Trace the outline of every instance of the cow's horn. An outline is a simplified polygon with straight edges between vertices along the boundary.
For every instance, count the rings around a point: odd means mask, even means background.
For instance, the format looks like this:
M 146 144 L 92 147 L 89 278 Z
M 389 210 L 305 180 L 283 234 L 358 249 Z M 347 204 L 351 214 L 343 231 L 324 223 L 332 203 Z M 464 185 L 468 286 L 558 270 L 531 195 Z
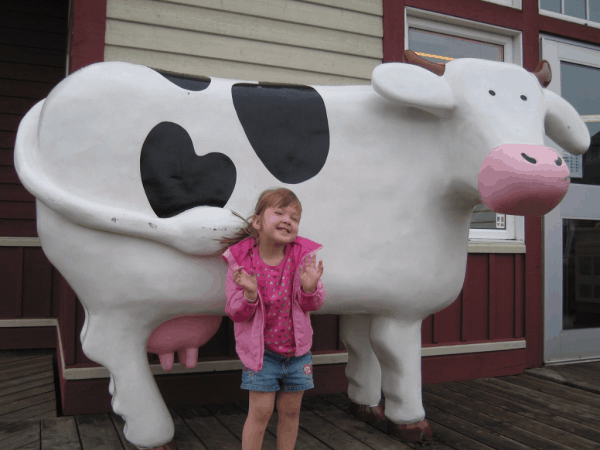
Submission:
M 546 88 L 550 83 L 552 78 L 552 74 L 551 70 L 550 65 L 547 60 L 541 60 L 537 65 L 533 73 L 539 81 L 542 87 Z
M 428 70 L 439 76 L 443 76 L 445 69 L 445 65 L 441 64 L 437 64 L 430 62 L 419 56 L 413 51 L 409 50 L 405 50 L 403 59 L 405 63 L 413 64 L 419 66 Z

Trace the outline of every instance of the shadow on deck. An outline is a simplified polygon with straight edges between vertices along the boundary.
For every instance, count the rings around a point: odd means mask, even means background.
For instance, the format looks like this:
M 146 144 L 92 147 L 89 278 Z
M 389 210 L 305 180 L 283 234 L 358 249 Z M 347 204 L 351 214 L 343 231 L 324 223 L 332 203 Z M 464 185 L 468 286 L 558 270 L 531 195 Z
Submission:
M 434 443 L 427 449 L 596 449 L 600 449 L 600 362 L 533 369 L 522 375 L 424 386 L 423 397 L 427 414 L 434 430 Z M 0 352 L 0 448 L 4 450 L 20 449 L 25 450 L 107 450 L 134 449 L 122 435 L 123 421 L 115 414 L 97 414 L 57 417 L 55 381 L 52 364 L 52 351 Z M 344 393 L 305 397 L 300 418 L 300 427 L 296 449 L 377 450 L 422 448 L 418 445 L 403 443 L 389 437 L 385 421 L 371 426 L 355 419 L 350 413 L 350 401 Z M 241 448 L 241 434 L 247 411 L 247 402 L 221 404 L 205 404 L 192 408 L 170 409 L 176 428 L 176 440 L 181 450 L 229 450 Z M 276 449 L 276 412 L 268 425 L 262 449 Z

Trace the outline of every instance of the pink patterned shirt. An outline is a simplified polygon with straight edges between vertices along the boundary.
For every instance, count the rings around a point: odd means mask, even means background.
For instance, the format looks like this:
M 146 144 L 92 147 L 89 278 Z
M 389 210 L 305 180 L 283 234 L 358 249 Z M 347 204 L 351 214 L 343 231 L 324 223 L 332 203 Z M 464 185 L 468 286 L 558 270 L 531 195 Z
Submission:
M 263 262 L 259 255 L 258 248 L 254 248 L 254 257 L 258 288 L 261 296 L 265 301 L 266 324 L 265 329 L 265 347 L 274 352 L 286 356 L 293 356 L 295 352 L 295 345 L 293 324 L 291 314 L 292 275 L 295 269 L 292 265 L 291 252 L 291 244 L 286 247 L 286 253 L 281 263 L 277 266 L 270 266 Z

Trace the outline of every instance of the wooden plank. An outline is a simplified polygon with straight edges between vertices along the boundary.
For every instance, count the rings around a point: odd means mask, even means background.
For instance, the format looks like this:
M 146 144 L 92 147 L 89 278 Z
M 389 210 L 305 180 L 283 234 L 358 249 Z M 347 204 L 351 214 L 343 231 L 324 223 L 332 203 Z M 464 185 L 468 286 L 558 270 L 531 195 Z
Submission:
M 0 402 L 5 402 L 3 397 L 14 393 L 52 384 L 54 384 L 54 377 L 52 371 L 48 371 L 37 374 L 7 381 L 0 384 Z
M 451 390 L 439 385 L 430 385 L 423 388 L 427 394 L 433 394 L 451 404 L 460 405 L 465 405 L 469 408 L 502 421 L 501 428 L 506 424 L 510 424 L 506 431 L 510 432 L 512 427 L 516 427 L 526 431 L 515 436 L 496 430 L 500 434 L 504 434 L 530 446 L 547 450 L 554 449 L 561 450 L 570 448 L 574 445 L 579 449 L 591 449 L 596 446 L 593 442 L 571 433 L 566 432 L 513 412 Z M 439 407 L 438 402 L 434 405 Z
M 22 79 L 32 81 L 37 81 L 57 84 L 61 79 L 65 77 L 65 72 L 63 68 L 48 67 L 0 61 L 0 78 L 18 80 Z
M 494 379 L 479 379 L 465 382 L 458 382 L 469 386 L 481 389 L 494 394 L 508 396 L 513 400 L 533 406 L 544 411 L 553 413 L 566 418 L 577 417 L 580 423 L 595 428 L 600 426 L 599 415 L 585 411 L 584 406 L 545 394 L 527 389 Z
M 0 16 L 0 28 L 14 28 L 18 29 L 19 33 L 25 33 L 29 30 L 40 31 L 52 33 L 58 33 L 66 35 L 67 29 L 67 22 L 66 17 L 55 17 L 38 15 L 33 12 L 27 12 L 23 13 L 19 12 L 5 10 Z
M 383 37 L 383 29 L 381 17 L 355 12 L 306 3 L 275 0 L 262 0 L 258 2 L 248 2 L 244 0 L 178 0 L 177 3 L 186 5 L 214 10 L 226 11 L 241 14 L 278 20 L 284 22 L 310 25 L 323 28 L 343 31 L 377 37 Z M 120 18 L 113 13 L 115 7 L 123 4 L 126 0 L 109 0 L 107 7 L 107 18 Z M 126 16 L 122 19 L 128 20 Z
M 492 448 L 467 436 L 466 436 L 428 418 L 432 427 L 434 439 L 456 450 L 493 450 Z
M 26 445 L 37 443 L 39 447 L 40 435 L 40 420 L 28 420 L 12 424 L 1 428 L 0 429 L 0 445 L 3 450 L 19 449 Z
M 55 393 L 53 389 L 44 393 L 29 397 L 24 398 L 8 403 L 0 404 L 0 416 L 13 415 L 11 414 L 17 412 L 20 410 L 31 409 L 31 415 L 36 414 L 40 414 L 46 411 L 45 406 L 42 406 L 38 413 L 37 407 L 51 401 L 55 401 Z
M 81 446 L 77 429 L 76 421 L 74 416 L 67 416 L 50 419 L 45 419 L 41 421 L 41 450 L 81 450 Z
M 551 412 L 545 411 L 527 403 L 518 402 L 509 395 L 501 394 L 500 395 L 488 392 L 469 386 L 453 382 L 439 385 L 445 388 L 463 394 L 467 396 L 502 408 L 536 421 L 581 437 L 581 439 L 587 440 L 593 442 L 600 442 L 600 430 L 595 429 L 579 423 L 576 416 L 569 418 L 560 417 Z
M 40 100 L 38 99 L 24 98 L 16 97 L 12 97 L 2 96 L 0 99 L 0 113 L 14 114 L 23 115 Z M 0 141 L 0 146 L 4 148 L 12 148 L 14 145 L 14 135 L 11 142 L 5 142 L 5 140 Z M 2 133 L 11 133 L 9 132 L 3 131 Z
M 53 33 L 30 31 L 26 33 L 14 33 L 14 30 L 9 28 L 0 28 L 0 44 L 13 45 L 28 47 L 47 49 L 66 51 L 67 37 L 64 35 Z
M 22 309 L 23 317 L 51 317 L 51 311 L 52 266 L 41 248 L 32 247 L 23 249 L 23 280 Z
M 4 427 L 28 419 L 35 419 L 43 417 L 56 417 L 56 399 L 50 400 L 21 409 L 15 411 L 5 415 L 0 416 L 0 427 Z
M 0 297 L 2 300 L 0 303 L 0 318 L 21 317 L 22 274 L 23 254 L 22 248 L 16 247 L 0 247 Z
M 198 407 L 196 408 L 178 408 L 176 411 L 185 423 L 202 441 L 207 448 L 211 450 L 227 450 L 240 447 L 240 440 L 204 407 Z
M 311 3 L 343 9 L 380 16 L 384 15 L 383 14 L 382 0 L 298 0 L 307 3 Z
M 548 394 L 561 398 L 577 402 L 581 404 L 597 410 L 600 414 L 600 394 L 595 394 L 590 392 L 582 391 L 578 389 L 566 388 L 564 385 L 549 381 L 529 375 L 524 374 L 519 376 L 502 377 L 501 380 L 521 386 L 535 391 L 539 391 Z
M 119 22 L 125 24 L 133 22 L 173 29 L 188 30 L 198 35 L 211 34 L 239 38 L 245 40 L 275 43 L 295 47 L 300 47 L 381 59 L 383 57 L 380 37 L 367 36 L 328 28 L 323 28 L 302 24 L 245 15 L 232 12 L 186 6 L 186 5 L 136 0 L 126 2 L 118 1 L 109 3 L 109 16 L 108 24 Z M 107 44 L 111 39 L 110 35 L 112 31 L 107 28 Z
M 488 310 L 488 299 L 489 267 L 488 254 L 470 254 L 468 258 L 467 269 L 467 273 L 463 289 L 462 328 L 462 337 L 463 341 L 484 340 L 488 338 L 488 323 L 489 319 Z
M 515 279 L 514 290 L 514 309 L 515 313 L 514 320 L 514 337 L 519 338 L 524 336 L 524 317 L 525 313 L 524 304 L 524 265 L 523 261 L 524 255 L 520 254 L 515 254 L 514 279 Z
M 13 184 L 21 184 L 16 173 L 14 167 L 10 166 L 0 166 L 0 183 Z
M 0 130 L 7 131 L 16 131 L 20 122 L 22 119 L 22 115 L 6 114 L 0 113 Z
M 411 449 L 397 440 L 362 421 L 355 418 L 347 412 L 316 396 L 303 398 L 302 406 L 331 424 L 337 427 L 359 441 L 371 447 L 381 450 L 406 449 Z
M 52 17 L 66 17 L 68 6 L 68 0 L 55 0 L 50 2 L 47 0 L 29 0 L 26 2 L 0 2 L 0 10 L 5 11 L 11 11 L 33 13 L 40 15 L 44 15 Z
M 493 340 L 497 338 L 497 299 L 498 295 L 497 291 L 498 279 L 496 259 L 496 254 L 489 254 L 488 257 L 488 327 L 487 339 Z
M 0 216 L 4 219 L 30 219 L 35 220 L 36 214 L 35 203 L 29 202 L 6 202 L 0 201 Z
M 516 313 L 514 308 L 515 304 L 514 298 L 515 288 L 514 272 L 515 254 L 495 254 L 495 261 L 496 267 L 495 272 L 496 280 L 495 297 L 496 323 L 495 339 L 510 339 L 514 337 L 515 333 L 514 326 Z
M 290 69 L 278 67 L 267 67 L 240 62 L 173 54 L 147 50 L 123 48 L 107 45 L 105 49 L 105 61 L 125 61 L 149 66 L 156 69 L 169 71 L 182 74 L 210 76 L 242 80 L 306 84 L 313 85 L 335 85 L 358 84 L 369 84 L 371 79 L 355 78 L 335 75 L 314 73 L 309 71 Z M 0 173 L 0 183 L 3 179 L 1 171 Z
M 82 450 L 112 450 L 123 449 L 117 432 L 109 414 L 106 413 L 102 414 L 77 415 L 76 419 L 82 446 Z
M 551 440 L 533 433 L 514 424 L 507 420 L 509 417 L 505 414 L 490 414 L 489 408 L 486 411 L 485 404 L 483 410 L 476 408 L 472 401 L 467 407 L 455 402 L 450 399 L 427 392 L 423 392 L 423 397 L 426 405 L 434 406 L 439 409 L 453 415 L 461 418 L 506 438 L 522 444 L 529 448 L 531 447 L 546 450 L 569 450 L 568 446 L 556 443 Z M 503 439 L 499 439 L 500 443 L 495 442 L 497 438 L 485 443 L 496 448 L 502 447 L 508 445 L 509 448 L 514 448 L 512 441 L 508 444 Z
M 0 236 L 9 237 L 25 237 L 29 236 L 33 237 L 37 237 L 37 226 L 35 220 L 22 220 L 4 219 L 0 219 Z M 2 317 L 1 313 L 0 317 Z M 1 172 L 1 166 L 0 169 Z
M 44 394 L 55 393 L 54 379 L 50 383 L 43 385 L 35 387 L 31 387 L 26 390 L 19 390 L 15 392 L 5 395 L 0 398 L 0 403 L 2 407 L 11 403 L 18 403 L 19 401 L 28 399 L 37 396 L 41 396 Z
M 600 394 L 600 389 L 593 379 L 588 378 L 583 380 L 576 379 L 560 369 L 561 366 L 548 366 L 528 370 L 527 373 L 534 376 L 549 380 L 569 386 L 575 387 L 587 391 Z
M 428 345 L 433 343 L 434 323 L 435 319 L 435 315 L 430 315 L 423 320 L 421 327 L 421 345 Z
M 333 351 L 337 350 L 337 342 L 339 334 L 338 327 L 338 315 L 324 314 L 322 315 L 311 315 L 310 319 L 313 331 L 313 344 L 312 351 Z
M 589 363 L 568 364 L 557 366 L 552 366 L 551 369 L 560 374 L 566 379 L 570 381 L 577 382 L 581 384 L 585 383 L 590 389 L 588 390 L 595 392 L 600 392 L 600 378 L 598 375 L 600 372 L 600 362 L 593 362 Z
M 0 184 L 0 201 L 10 201 L 31 202 L 35 202 L 35 197 L 28 192 L 22 185 L 12 185 Z M 12 161 L 13 155 L 12 149 L 11 151 L 0 151 L 0 158 L 4 158 L 4 152 L 9 155 Z
M 501 436 L 494 432 L 463 419 L 429 404 L 425 405 L 426 417 L 427 417 L 440 424 L 464 435 L 483 444 L 491 447 L 497 450 L 509 450 L 507 449 L 524 450 L 530 448 L 511 439 Z
M 245 40 L 233 37 L 216 35 L 128 22 L 109 20 L 106 26 L 106 45 L 153 51 L 238 62 L 265 66 L 308 71 L 319 73 L 368 79 L 376 66 L 381 63 L 381 59 L 295 47 L 267 42 Z
M 56 326 L 31 327 L 0 328 L 0 349 L 28 349 L 32 348 L 45 349 L 51 349 L 56 347 Z
M 52 355 L 45 355 L 21 361 L 17 361 L 10 363 L 4 364 L 0 373 L 0 383 L 16 378 L 20 378 L 27 375 L 31 375 L 39 373 L 46 372 L 50 369 L 52 369 Z
M 439 312 L 435 313 L 433 333 L 433 343 L 437 344 L 448 343 L 452 342 L 456 343 L 461 341 L 461 330 L 462 298 L 462 294 L 459 294 L 459 296 L 451 305 Z
M 20 446 L 18 450 L 39 450 L 40 448 L 40 446 L 39 441 L 35 441 L 27 445 L 21 447 Z
M 2 96 L 28 98 L 32 98 L 37 100 L 45 98 L 55 85 L 54 83 L 47 83 L 34 81 L 18 80 L 0 79 L 0 95 Z M 2 52 L 4 47 L 0 45 L 0 52 Z M 50 52 L 46 49 L 38 51 L 45 52 Z

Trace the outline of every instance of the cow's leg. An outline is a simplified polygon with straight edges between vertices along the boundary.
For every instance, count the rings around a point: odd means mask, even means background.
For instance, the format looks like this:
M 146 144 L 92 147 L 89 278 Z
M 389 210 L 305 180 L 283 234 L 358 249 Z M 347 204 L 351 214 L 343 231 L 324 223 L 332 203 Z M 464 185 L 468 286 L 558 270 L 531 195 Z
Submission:
M 94 361 L 106 367 L 111 375 L 110 391 L 113 396 L 112 404 L 114 412 L 122 416 L 125 422 L 124 434 L 128 441 L 141 448 L 149 448 L 160 447 L 172 441 L 174 434 L 174 424 L 149 368 L 146 353 L 146 341 L 149 335 L 144 330 L 141 315 L 131 315 L 126 312 L 114 310 L 95 314 L 87 310 L 85 333 L 82 333 L 82 347 L 85 354 Z
M 345 373 L 349 382 L 348 395 L 351 400 L 354 415 L 362 421 L 380 421 L 385 419 L 381 402 L 381 369 L 376 356 L 371 347 L 369 335 L 371 323 L 371 315 L 355 314 L 353 315 L 342 315 L 340 321 L 340 335 L 348 352 L 348 361 Z
M 389 433 L 395 437 L 408 440 L 425 442 L 431 440 L 432 435 L 429 423 L 425 418 L 425 413 L 422 402 L 421 369 L 421 321 L 405 321 L 386 316 L 373 316 L 371 324 L 370 336 L 373 349 L 378 358 L 382 372 L 382 389 L 386 400 L 385 407 L 385 415 L 389 420 Z

